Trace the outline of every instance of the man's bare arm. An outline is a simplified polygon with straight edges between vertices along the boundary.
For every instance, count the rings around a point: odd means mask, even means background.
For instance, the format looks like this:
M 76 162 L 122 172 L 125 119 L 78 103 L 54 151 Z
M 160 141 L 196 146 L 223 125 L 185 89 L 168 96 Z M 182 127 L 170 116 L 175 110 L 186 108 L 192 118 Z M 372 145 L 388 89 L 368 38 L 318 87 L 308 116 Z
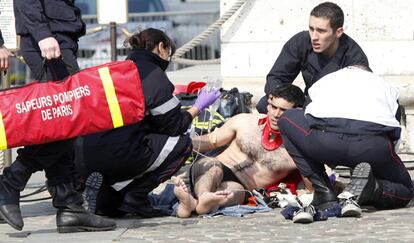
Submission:
M 236 136 L 237 124 L 240 120 L 240 115 L 236 115 L 228 120 L 222 127 L 216 128 L 213 132 L 201 136 L 197 136 L 192 138 L 193 145 L 193 149 L 194 149 L 200 152 L 204 152 L 215 149 L 215 148 L 230 144 Z

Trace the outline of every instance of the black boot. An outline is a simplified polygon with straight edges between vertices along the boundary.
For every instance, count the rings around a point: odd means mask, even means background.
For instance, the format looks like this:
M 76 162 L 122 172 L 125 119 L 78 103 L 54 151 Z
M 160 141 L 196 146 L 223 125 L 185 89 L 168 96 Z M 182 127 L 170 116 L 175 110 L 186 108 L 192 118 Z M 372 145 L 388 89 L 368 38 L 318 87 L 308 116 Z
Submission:
M 0 215 L 9 225 L 18 230 L 22 230 L 24 224 L 20 209 L 19 203 L 20 199 L 20 193 L 25 187 L 32 173 L 29 169 L 22 164 L 18 159 L 9 167 L 4 169 L 3 173 L 0 177 Z
M 123 212 L 128 213 L 139 216 L 145 218 L 168 216 L 170 215 L 159 209 L 153 207 L 150 202 L 148 198 L 148 193 L 147 195 L 143 195 L 132 193 L 128 193 L 121 204 L 121 205 L 118 209 Z
M 369 163 L 360 163 L 355 167 L 353 171 L 350 179 L 350 183 L 345 187 L 344 191 L 347 191 L 356 196 L 356 202 L 360 205 L 366 205 L 375 204 L 381 197 L 383 192 L 382 185 L 378 180 L 376 180 L 372 172 L 372 169 Z
M 121 211 L 117 209 L 121 202 L 122 198 L 104 179 L 103 175 L 98 172 L 92 172 L 87 178 L 85 184 L 85 189 L 82 195 L 83 196 L 85 208 L 91 213 L 99 215 L 104 215 L 110 217 L 123 217 L 126 213 Z
M 56 217 L 57 229 L 58 233 L 65 233 L 89 231 L 107 231 L 116 228 L 116 224 L 115 222 L 90 213 L 82 207 L 83 200 L 81 194 L 75 190 L 73 183 L 63 183 L 58 185 L 48 187 L 50 193 L 53 199 L 53 205 L 58 209 Z
M 123 197 L 123 201 L 118 209 L 121 211 L 139 216 L 145 218 L 167 216 L 167 214 L 161 210 L 153 207 L 150 202 L 148 198 L 148 194 L 161 183 L 155 179 L 157 178 L 148 175 L 138 179 L 133 180 L 126 188 L 122 189 Z
M 317 210 L 323 210 L 328 208 L 334 205 L 338 201 L 337 197 L 334 192 L 331 184 L 328 177 L 324 171 L 321 175 L 313 174 L 307 178 L 312 182 L 313 189 L 314 187 L 313 199 L 311 203 Z

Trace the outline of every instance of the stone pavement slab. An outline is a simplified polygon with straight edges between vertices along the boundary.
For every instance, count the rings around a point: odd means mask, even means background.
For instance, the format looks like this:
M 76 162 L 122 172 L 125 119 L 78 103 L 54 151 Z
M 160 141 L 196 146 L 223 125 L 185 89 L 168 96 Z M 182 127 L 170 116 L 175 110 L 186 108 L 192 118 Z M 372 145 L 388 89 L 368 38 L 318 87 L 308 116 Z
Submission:
M 330 218 L 326 221 L 312 223 L 306 225 L 294 224 L 289 220 L 285 220 L 280 213 L 281 209 L 275 209 L 271 212 L 252 214 L 240 218 L 225 216 L 214 218 L 208 218 L 195 217 L 187 219 L 181 219 L 173 217 L 166 217 L 146 219 L 134 218 L 128 218 L 116 219 L 118 227 L 115 231 L 101 232 L 89 232 L 62 234 L 56 233 L 55 216 L 56 210 L 52 207 L 51 200 L 47 200 L 27 203 L 22 203 L 22 209 L 25 225 L 21 232 L 15 230 L 6 224 L 0 224 L 0 242 L 24 242 L 43 243 L 48 242 L 52 243 L 81 242 L 87 243 L 94 242 L 176 242 L 286 242 L 414 242 L 414 203 L 412 202 L 409 207 L 401 209 L 381 211 L 365 210 L 362 218 Z M 39 197 L 49 195 L 44 191 Z
M 225 216 L 210 219 L 195 217 L 187 219 L 182 219 L 171 217 L 153 218 L 149 219 L 129 218 L 116 219 L 118 228 L 114 231 L 102 232 L 88 232 L 64 234 L 56 233 L 55 212 L 50 199 L 46 200 L 20 203 L 25 223 L 23 231 L 18 232 L 5 223 L 0 223 L 0 243 L 30 242 L 37 243 L 67 243 L 76 242 L 90 243 L 156 242 L 274 242 L 400 242 L 414 242 L 414 199 L 407 208 L 395 210 L 376 211 L 372 210 L 364 210 L 363 218 L 330 218 L 326 221 L 316 222 L 306 225 L 294 224 L 289 220 L 285 220 L 280 213 L 281 209 L 275 209 L 270 212 L 253 214 L 240 218 Z M 45 179 L 43 173 L 34 173 L 26 188 L 20 195 L 26 195 L 44 184 Z M 48 191 L 23 199 L 35 199 L 49 197 Z M 402 155 L 407 167 L 412 167 L 411 163 L 414 159 L 410 156 Z M 414 171 L 410 169 L 410 174 L 414 179 Z M 346 172 L 342 171 L 338 174 L 346 176 Z

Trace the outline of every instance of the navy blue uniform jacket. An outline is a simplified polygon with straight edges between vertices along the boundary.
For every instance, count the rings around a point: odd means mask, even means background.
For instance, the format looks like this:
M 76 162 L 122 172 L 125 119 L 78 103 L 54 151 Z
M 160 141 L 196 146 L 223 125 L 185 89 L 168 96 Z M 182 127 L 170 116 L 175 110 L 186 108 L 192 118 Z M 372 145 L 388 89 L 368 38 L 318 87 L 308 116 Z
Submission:
M 152 133 L 163 134 L 170 136 L 177 136 L 185 133 L 188 129 L 192 121 L 192 117 L 190 113 L 181 110 L 181 106 L 178 100 L 173 96 L 174 86 L 168 78 L 165 72 L 169 62 L 162 59 L 157 55 L 144 49 L 140 49 L 132 52 L 127 59 L 133 60 L 138 69 L 142 84 L 146 110 L 145 118 L 141 122 L 108 131 L 90 135 L 84 137 L 84 144 L 88 152 L 87 156 L 94 160 L 94 156 L 104 148 L 106 152 L 112 156 L 111 160 L 128 168 L 133 172 L 136 167 L 144 168 L 148 168 L 153 161 L 149 160 L 153 151 L 160 151 L 164 144 L 158 144 L 159 148 L 153 148 L 151 152 L 147 148 L 149 145 L 145 135 Z
M 79 37 L 85 34 L 85 25 L 81 19 L 80 10 L 74 4 L 74 0 L 14 0 L 14 9 L 16 29 L 16 34 L 23 36 L 32 36 L 34 43 L 38 43 L 41 40 L 48 37 L 55 37 L 59 42 L 60 48 L 73 48 L 74 43 L 76 43 Z M 36 46 L 35 44 L 31 44 L 32 46 Z
M 367 57 L 359 45 L 354 40 L 344 33 L 341 37 L 339 46 L 334 56 L 330 58 L 321 54 L 315 53 L 312 48 L 311 41 L 308 31 L 302 31 L 292 37 L 284 46 L 280 54 L 269 73 L 266 81 L 265 92 L 268 96 L 270 92 L 281 83 L 292 83 L 299 73 L 301 72 L 306 85 L 305 94 L 307 94 L 307 90 L 318 80 L 327 74 L 334 72 L 344 67 L 356 64 L 369 65 Z

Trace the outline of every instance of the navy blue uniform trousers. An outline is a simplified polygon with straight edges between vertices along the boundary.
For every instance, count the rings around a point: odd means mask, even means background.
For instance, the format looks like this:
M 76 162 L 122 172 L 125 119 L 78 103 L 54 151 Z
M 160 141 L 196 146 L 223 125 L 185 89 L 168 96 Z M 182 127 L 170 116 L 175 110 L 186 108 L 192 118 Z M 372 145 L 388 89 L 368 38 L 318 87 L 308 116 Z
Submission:
M 295 162 L 302 175 L 308 176 L 313 173 L 320 174 L 324 171 L 324 164 L 345 166 L 353 168 L 359 163 L 366 162 L 370 164 L 372 168 L 374 176 L 383 186 L 383 193 L 381 198 L 374 206 L 380 209 L 386 209 L 402 207 L 408 204 L 413 196 L 413 184 L 410 176 L 405 166 L 398 155 L 395 153 L 393 143 L 384 135 L 359 135 L 329 132 L 310 128 L 303 109 L 293 109 L 284 112 L 278 123 L 286 149 Z
M 20 161 L 33 172 L 44 170 L 49 186 L 52 186 L 72 181 L 77 173 L 73 159 L 73 139 L 44 144 L 28 146 L 17 150 L 18 155 L 16 159 Z M 76 73 L 79 69 L 77 62 L 77 48 L 65 49 L 61 49 L 62 56 L 65 60 L 59 59 L 54 59 L 44 62 L 39 50 L 32 38 L 25 36 L 21 38 L 21 48 L 20 53 L 31 70 L 36 79 L 43 81 L 52 80 L 62 80 L 71 74 Z M 33 129 L 49 129 L 45 127 L 39 128 L 30 128 Z M 78 45 L 73 40 L 73 47 Z

